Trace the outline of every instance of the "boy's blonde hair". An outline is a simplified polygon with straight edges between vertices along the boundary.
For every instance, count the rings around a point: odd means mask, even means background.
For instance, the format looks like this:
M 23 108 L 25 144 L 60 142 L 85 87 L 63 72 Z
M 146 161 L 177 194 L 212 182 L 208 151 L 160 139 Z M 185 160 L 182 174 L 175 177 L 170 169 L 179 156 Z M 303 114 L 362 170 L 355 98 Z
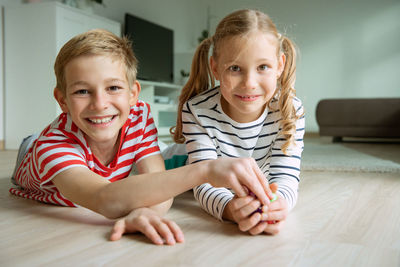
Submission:
M 131 42 L 125 37 L 121 38 L 106 30 L 98 29 L 94 29 L 78 35 L 69 40 L 61 49 L 58 54 L 54 65 L 54 69 L 56 77 L 56 86 L 65 96 L 66 88 L 65 74 L 64 70 L 66 65 L 72 60 L 78 57 L 83 56 L 93 55 L 110 56 L 124 63 L 126 70 L 126 77 L 130 88 L 131 88 L 136 79 L 137 67 L 138 62 L 132 50 Z
M 260 11 L 247 9 L 236 11 L 225 17 L 218 25 L 214 35 L 202 41 L 198 47 L 193 58 L 189 79 L 182 90 L 179 100 L 178 109 L 177 126 L 170 129 L 176 143 L 183 143 L 185 140 L 182 134 L 182 110 L 184 103 L 193 97 L 215 86 L 215 79 L 212 73 L 209 63 L 209 51 L 212 46 L 212 56 L 217 59 L 220 46 L 223 40 L 229 37 L 243 37 L 257 30 L 269 34 L 275 38 L 277 47 L 277 57 L 284 52 L 286 59 L 284 69 L 279 79 L 277 88 L 273 98 L 279 99 L 279 108 L 282 115 L 282 119 L 280 123 L 282 130 L 283 137 L 287 140 L 282 148 L 285 154 L 289 145 L 294 142 L 294 136 L 296 129 L 295 123 L 299 116 L 297 116 L 292 102 L 295 95 L 294 82 L 295 84 L 296 58 L 296 48 L 292 41 L 288 38 L 278 33 L 276 27 L 268 15 Z

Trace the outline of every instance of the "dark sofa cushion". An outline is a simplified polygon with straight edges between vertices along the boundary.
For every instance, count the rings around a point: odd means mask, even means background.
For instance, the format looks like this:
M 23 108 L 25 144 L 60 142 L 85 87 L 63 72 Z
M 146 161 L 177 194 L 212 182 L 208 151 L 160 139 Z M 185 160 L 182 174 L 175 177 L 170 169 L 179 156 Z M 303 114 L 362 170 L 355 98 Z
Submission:
M 321 136 L 350 137 L 367 137 L 390 138 L 400 138 L 400 98 L 371 98 L 367 99 L 324 99 L 319 102 L 317 106 L 316 113 L 317 122 L 319 126 L 319 131 Z

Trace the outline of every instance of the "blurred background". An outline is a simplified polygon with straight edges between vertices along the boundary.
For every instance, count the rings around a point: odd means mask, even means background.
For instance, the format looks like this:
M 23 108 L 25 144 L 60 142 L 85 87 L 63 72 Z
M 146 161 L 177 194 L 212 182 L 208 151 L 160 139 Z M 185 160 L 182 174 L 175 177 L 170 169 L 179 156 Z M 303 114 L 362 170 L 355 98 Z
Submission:
M 104 0 L 102 4 L 93 5 L 94 14 L 119 22 L 123 26 L 125 13 L 129 13 L 174 30 L 174 83 L 182 83 L 181 70 L 189 72 L 193 53 L 204 30 L 213 34 L 216 24 L 229 13 L 235 10 L 245 8 L 255 8 L 269 14 L 281 32 L 291 38 L 299 48 L 296 88 L 297 94 L 304 104 L 306 112 L 306 132 L 311 133 L 318 132 L 318 126 L 315 117 L 315 109 L 319 100 L 327 98 L 355 98 L 400 97 L 400 0 L 339 0 L 333 1 L 319 0 L 281 1 L 262 0 L 109 0 Z M 0 80 L 0 140 L 4 140 L 4 19 L 4 8 L 1 15 L 0 55 L 1 63 Z M 1 7 L 27 2 L 12 0 L 0 0 Z

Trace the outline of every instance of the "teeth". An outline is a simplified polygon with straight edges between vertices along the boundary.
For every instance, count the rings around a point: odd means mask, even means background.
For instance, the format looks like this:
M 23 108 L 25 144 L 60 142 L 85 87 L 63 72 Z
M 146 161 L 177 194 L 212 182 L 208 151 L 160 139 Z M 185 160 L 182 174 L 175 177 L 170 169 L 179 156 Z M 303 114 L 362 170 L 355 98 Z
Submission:
M 89 119 L 91 122 L 96 124 L 107 123 L 111 121 L 113 117 L 114 116 L 110 116 L 110 117 L 98 119 Z

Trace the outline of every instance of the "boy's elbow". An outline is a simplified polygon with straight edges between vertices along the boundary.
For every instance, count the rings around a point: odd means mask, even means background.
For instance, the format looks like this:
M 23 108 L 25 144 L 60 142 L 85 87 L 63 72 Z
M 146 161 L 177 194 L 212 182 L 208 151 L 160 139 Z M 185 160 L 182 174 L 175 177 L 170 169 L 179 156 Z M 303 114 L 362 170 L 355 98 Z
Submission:
M 102 189 L 98 194 L 96 198 L 96 212 L 97 212 L 109 219 L 117 219 L 122 217 L 126 215 L 130 212 L 127 208 L 128 207 L 124 207 L 124 204 L 115 197 L 111 195 L 110 194 L 106 189 Z

